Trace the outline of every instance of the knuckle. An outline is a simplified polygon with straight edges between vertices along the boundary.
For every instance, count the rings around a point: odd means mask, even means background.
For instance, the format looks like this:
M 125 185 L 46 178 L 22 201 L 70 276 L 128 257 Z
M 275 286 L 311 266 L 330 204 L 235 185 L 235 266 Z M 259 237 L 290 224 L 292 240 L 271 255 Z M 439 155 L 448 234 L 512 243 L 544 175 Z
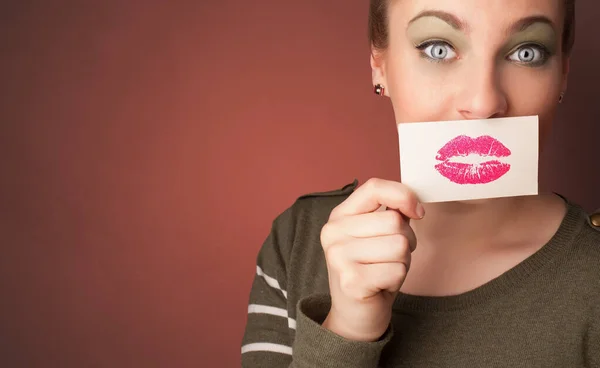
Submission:
M 388 269 L 389 273 L 383 281 L 383 286 L 384 284 L 386 289 L 400 289 L 406 277 L 407 273 L 405 265 L 401 263 L 399 263 Z
M 406 239 L 407 244 L 409 249 L 411 252 L 415 250 L 417 245 L 417 241 L 416 236 L 414 232 L 410 226 L 407 226 L 403 229 L 403 233 Z
M 417 246 L 417 242 L 415 237 L 413 237 L 408 240 L 408 244 L 409 250 L 411 253 L 416 250 Z
M 394 246 L 395 254 L 398 258 L 403 258 L 408 253 L 410 253 L 410 247 L 408 238 L 404 235 L 400 234 L 397 234 L 393 236 L 394 240 L 393 242 Z
M 395 225 L 399 228 L 399 226 L 398 225 L 403 223 L 404 221 L 401 214 L 398 211 L 394 210 L 387 210 L 389 211 L 385 211 L 386 221 Z
M 365 185 L 366 189 L 372 190 L 374 191 L 381 187 L 382 180 L 378 178 L 371 178 L 367 180 L 364 185 Z
M 340 289 L 344 291 L 344 293 L 354 295 L 357 293 L 358 287 L 360 280 L 359 276 L 357 272 L 352 270 L 347 270 L 340 275 Z
M 410 188 L 407 186 L 403 184 L 401 184 L 402 194 L 405 200 L 410 201 L 416 200 L 416 195 L 414 191 Z
M 395 265 L 395 275 L 397 276 L 398 280 L 402 280 L 406 277 L 407 271 L 407 267 L 406 265 L 402 263 L 397 263 L 399 264 Z
M 391 265 L 387 265 L 381 272 L 379 276 L 376 280 L 373 280 L 373 284 L 379 289 L 386 290 L 399 290 L 404 282 L 406 275 L 405 267 L 403 263 L 396 263 Z
M 418 201 L 416 195 L 412 190 L 405 186 L 402 186 L 401 194 L 403 202 L 410 207 L 416 206 Z
M 321 230 L 320 237 L 321 244 L 324 249 L 328 247 L 331 238 L 332 228 L 332 224 L 329 222 L 323 226 Z
M 341 204 L 339 205 L 338 205 L 334 208 L 333 209 L 330 213 L 328 220 L 330 221 L 335 218 L 338 218 L 339 216 L 340 209 Z
M 336 270 L 341 270 L 343 267 L 343 246 L 339 245 L 331 245 L 325 249 L 325 257 L 328 265 Z

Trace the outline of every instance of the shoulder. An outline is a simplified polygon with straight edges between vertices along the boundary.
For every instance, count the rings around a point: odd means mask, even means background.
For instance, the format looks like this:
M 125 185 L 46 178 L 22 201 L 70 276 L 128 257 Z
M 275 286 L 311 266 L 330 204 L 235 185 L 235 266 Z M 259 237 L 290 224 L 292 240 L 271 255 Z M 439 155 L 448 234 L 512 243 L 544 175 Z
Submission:
M 299 196 L 295 201 L 275 222 L 273 230 L 276 235 L 277 241 L 287 272 L 287 284 L 290 302 L 294 303 L 302 297 L 317 292 L 327 292 L 328 284 L 326 264 L 320 239 L 321 230 L 328 220 L 332 210 L 352 194 L 358 185 L 358 180 L 354 181 L 329 191 L 313 192 Z
M 589 244 L 594 251 L 600 253 L 600 209 L 599 209 L 590 213 L 583 213 L 584 220 L 584 224 L 583 229 L 581 233 L 581 240 Z
M 317 218 L 321 218 L 324 216 L 328 218 L 332 210 L 352 194 L 358 185 L 358 181 L 356 179 L 352 182 L 344 185 L 334 190 L 304 194 L 297 198 L 292 208 L 296 212 L 304 212 L 309 213 Z
M 359 184 L 356 179 L 352 182 L 334 190 L 329 191 L 308 193 L 300 196 L 272 221 L 270 231 L 259 252 L 258 259 L 263 261 L 280 264 L 285 269 L 289 269 L 294 260 L 302 258 L 301 262 L 318 254 L 321 249 L 320 232 L 328 220 L 332 210 L 349 196 Z
M 582 206 L 563 197 L 567 203 L 569 209 L 561 227 L 570 228 L 568 231 L 571 235 L 564 238 L 565 241 L 573 245 L 576 251 L 575 253 L 592 262 L 598 262 L 597 270 L 600 276 L 600 209 L 590 212 L 586 211 Z
M 600 317 L 600 208 L 585 215 L 585 225 L 580 238 L 582 243 L 587 262 L 582 265 L 586 268 L 586 272 L 590 277 L 590 288 L 595 291 L 593 293 L 595 298 L 592 297 L 595 302 L 594 310 L 596 311 L 594 323 L 598 323 L 597 317 Z M 597 338 L 600 338 L 600 325 L 598 328 L 598 334 Z
M 597 232 L 598 233 L 600 233 L 600 208 L 598 208 L 598 209 L 587 216 L 587 222 L 591 229 Z
M 332 210 L 352 194 L 358 185 L 358 180 L 355 179 L 352 183 L 348 183 L 333 190 L 307 193 L 297 197 L 293 204 L 286 209 L 283 213 L 278 216 L 274 223 L 274 227 L 280 229 L 285 229 L 293 239 L 289 239 L 292 240 L 314 238 L 315 232 L 319 232 L 328 220 Z
M 573 239 L 571 251 L 569 255 L 571 270 L 575 274 L 581 277 L 581 283 L 586 283 L 590 284 L 598 295 L 598 302 L 600 302 L 600 210 L 591 212 L 587 212 L 579 206 L 573 206 L 578 214 L 578 228 Z
M 301 239 L 305 240 L 309 235 L 313 237 L 315 232 L 319 232 L 328 220 L 332 210 L 346 199 L 358 187 L 358 179 L 330 191 L 314 192 L 301 195 L 289 206 L 274 219 L 271 232 L 275 234 L 279 239 L 280 246 L 288 247 L 292 245 L 296 240 Z

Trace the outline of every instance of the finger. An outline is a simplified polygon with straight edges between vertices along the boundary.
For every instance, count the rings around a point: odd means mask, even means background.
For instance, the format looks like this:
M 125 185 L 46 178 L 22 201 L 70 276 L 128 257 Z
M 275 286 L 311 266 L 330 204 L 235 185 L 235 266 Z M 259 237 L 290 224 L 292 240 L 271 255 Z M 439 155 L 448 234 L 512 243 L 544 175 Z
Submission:
M 334 220 L 342 217 L 367 213 L 375 211 L 383 205 L 389 208 L 396 209 L 409 218 L 420 219 L 424 213 L 418 211 L 417 206 L 422 208 L 415 194 L 407 187 L 401 183 L 382 179 L 371 179 L 358 188 L 343 202 L 334 209 L 330 216 L 330 220 Z
M 324 248 L 337 243 L 347 242 L 357 238 L 370 238 L 397 234 L 404 235 L 408 240 L 411 252 L 415 250 L 417 245 L 416 235 L 404 216 L 403 216 L 396 210 L 380 211 L 355 216 L 345 217 L 337 221 L 327 223 L 322 230 L 321 235 L 321 241 Z
M 415 250 L 417 246 L 417 239 L 413 229 L 407 221 L 403 221 L 400 225 L 401 226 L 400 233 L 406 237 L 408 241 L 409 247 L 411 252 L 415 251 Z
M 399 234 L 364 239 L 354 239 L 346 243 L 340 243 L 330 246 L 327 250 L 327 259 L 340 265 L 357 264 L 355 263 L 366 264 L 378 263 L 399 262 L 405 263 L 408 267 L 410 263 L 411 255 L 409 240 L 403 235 Z
M 402 215 L 397 210 L 387 210 L 385 211 L 378 211 L 370 213 L 345 217 L 328 222 L 323 228 L 322 233 L 321 240 L 323 244 L 332 244 L 348 240 L 354 238 L 366 238 L 396 234 L 400 234 L 404 228 L 408 225 Z
M 368 291 L 367 295 L 373 294 L 382 291 L 387 291 L 391 293 L 397 293 L 403 284 L 408 272 L 408 267 L 403 263 L 381 263 L 377 264 L 362 265 L 359 271 L 365 283 L 365 286 Z

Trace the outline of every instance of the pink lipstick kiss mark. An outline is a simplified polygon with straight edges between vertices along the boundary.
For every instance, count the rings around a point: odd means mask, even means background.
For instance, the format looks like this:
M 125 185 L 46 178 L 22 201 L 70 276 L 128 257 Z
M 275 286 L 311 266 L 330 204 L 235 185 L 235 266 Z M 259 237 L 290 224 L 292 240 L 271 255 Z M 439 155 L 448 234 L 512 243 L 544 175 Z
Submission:
M 455 183 L 463 185 L 468 184 L 483 184 L 492 182 L 498 179 L 507 173 L 511 168 L 510 164 L 503 163 L 495 159 L 476 164 L 456 162 L 449 161 L 457 157 L 465 157 L 471 155 L 478 155 L 481 157 L 491 157 L 496 158 L 507 157 L 511 155 L 511 151 L 500 142 L 492 137 L 485 135 L 474 139 L 464 135 L 456 137 L 444 145 L 438 152 L 436 159 L 442 162 L 435 166 L 436 170 L 443 176 Z

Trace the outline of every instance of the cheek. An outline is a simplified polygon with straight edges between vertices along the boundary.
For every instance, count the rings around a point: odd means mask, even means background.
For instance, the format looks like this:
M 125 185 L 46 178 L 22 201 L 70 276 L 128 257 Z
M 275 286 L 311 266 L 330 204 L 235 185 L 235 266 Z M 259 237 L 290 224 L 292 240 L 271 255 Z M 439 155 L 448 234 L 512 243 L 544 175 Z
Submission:
M 553 73 L 552 70 L 531 70 L 524 68 L 512 68 L 501 77 L 505 82 L 503 88 L 507 96 L 509 108 L 509 116 L 517 116 L 538 115 L 540 127 L 540 141 L 543 141 L 545 137 L 549 134 L 558 104 L 558 100 L 561 90 L 561 77 L 560 73 Z
M 393 106 L 396 122 L 440 121 L 459 119 L 456 96 L 463 87 L 468 88 L 466 84 L 472 74 L 468 69 L 457 64 L 438 64 L 424 60 L 413 52 L 393 52 L 388 60 L 387 81 L 391 102 Z M 506 98 L 508 109 L 505 116 L 517 116 L 538 115 L 540 120 L 540 138 L 545 137 L 548 133 L 555 114 L 561 83 L 560 65 L 551 65 L 543 69 L 534 69 L 507 64 L 495 71 L 497 75 L 497 92 Z
M 448 72 L 448 66 L 443 66 L 423 60 L 413 52 L 389 58 L 390 66 L 387 71 L 387 82 L 390 87 L 390 98 L 393 106 L 396 122 L 414 122 L 447 120 L 448 112 L 452 105 L 450 88 L 444 87 L 453 84 L 453 73 Z

